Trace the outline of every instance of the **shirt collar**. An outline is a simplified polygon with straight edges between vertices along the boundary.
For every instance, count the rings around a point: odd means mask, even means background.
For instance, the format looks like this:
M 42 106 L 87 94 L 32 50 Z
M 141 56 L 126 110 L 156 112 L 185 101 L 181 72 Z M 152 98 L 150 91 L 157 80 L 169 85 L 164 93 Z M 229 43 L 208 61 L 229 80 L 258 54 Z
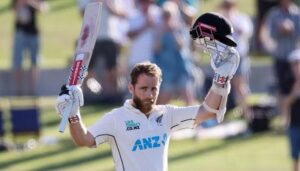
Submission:
M 124 103 L 124 107 L 135 113 L 144 115 L 146 115 L 139 110 L 140 109 L 135 108 L 132 104 L 132 102 L 133 104 L 132 99 L 127 99 Z M 151 114 L 159 111 L 159 107 L 157 104 L 152 110 L 149 115 L 151 115 Z

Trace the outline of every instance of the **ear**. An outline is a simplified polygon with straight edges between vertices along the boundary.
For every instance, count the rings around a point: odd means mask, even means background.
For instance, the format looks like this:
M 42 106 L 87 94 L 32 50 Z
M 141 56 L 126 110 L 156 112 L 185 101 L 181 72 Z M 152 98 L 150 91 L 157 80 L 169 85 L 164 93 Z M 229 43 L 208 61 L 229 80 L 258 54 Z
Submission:
M 131 84 L 128 84 L 128 89 L 131 94 L 133 94 L 134 88 L 135 87 Z

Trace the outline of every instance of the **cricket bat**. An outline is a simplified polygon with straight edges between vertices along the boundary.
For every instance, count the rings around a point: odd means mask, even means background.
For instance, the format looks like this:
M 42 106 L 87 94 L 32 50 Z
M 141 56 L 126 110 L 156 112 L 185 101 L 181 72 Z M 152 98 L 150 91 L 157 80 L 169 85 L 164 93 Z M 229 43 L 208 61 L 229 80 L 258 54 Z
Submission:
M 87 71 L 93 50 L 96 40 L 98 34 L 100 18 L 102 6 L 102 2 L 89 2 L 85 8 L 81 30 L 79 39 L 77 43 L 76 51 L 75 51 L 73 63 L 67 85 L 81 85 L 83 81 L 87 74 Z M 59 127 L 59 132 L 63 133 L 65 129 L 71 110 L 71 106 L 68 106 L 62 115 L 62 118 Z

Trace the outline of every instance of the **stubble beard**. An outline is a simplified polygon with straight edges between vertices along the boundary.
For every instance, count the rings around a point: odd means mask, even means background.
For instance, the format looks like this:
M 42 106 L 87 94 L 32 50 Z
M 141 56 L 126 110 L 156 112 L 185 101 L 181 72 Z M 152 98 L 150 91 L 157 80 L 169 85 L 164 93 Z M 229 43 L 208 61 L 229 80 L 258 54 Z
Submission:
M 140 110 L 141 112 L 146 114 L 150 112 L 152 110 L 155 103 L 155 101 L 153 100 L 142 100 L 139 98 L 135 96 L 133 97 L 133 101 L 134 103 L 136 108 Z

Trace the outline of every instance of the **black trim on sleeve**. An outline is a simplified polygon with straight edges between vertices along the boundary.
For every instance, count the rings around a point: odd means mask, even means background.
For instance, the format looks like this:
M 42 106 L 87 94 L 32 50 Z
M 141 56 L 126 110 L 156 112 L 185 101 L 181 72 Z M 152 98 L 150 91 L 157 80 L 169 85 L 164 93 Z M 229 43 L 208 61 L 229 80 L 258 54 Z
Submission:
M 187 121 L 194 120 L 196 119 L 186 119 L 179 122 L 181 123 Z M 170 129 L 174 129 L 172 128 L 179 126 L 181 124 L 175 124 L 177 125 L 173 125 Z
M 180 121 L 183 122 L 191 120 L 196 120 L 194 119 L 188 119 Z
M 172 129 L 177 126 L 179 126 L 179 124 L 177 124 L 173 126 L 169 129 Z
M 94 137 L 95 140 L 97 137 L 104 136 L 109 136 L 113 138 L 115 142 L 119 155 L 119 157 L 120 157 L 123 169 L 123 171 L 125 171 L 125 169 L 122 157 L 121 158 L 121 154 L 116 140 L 115 136 L 108 134 L 101 134 Z

